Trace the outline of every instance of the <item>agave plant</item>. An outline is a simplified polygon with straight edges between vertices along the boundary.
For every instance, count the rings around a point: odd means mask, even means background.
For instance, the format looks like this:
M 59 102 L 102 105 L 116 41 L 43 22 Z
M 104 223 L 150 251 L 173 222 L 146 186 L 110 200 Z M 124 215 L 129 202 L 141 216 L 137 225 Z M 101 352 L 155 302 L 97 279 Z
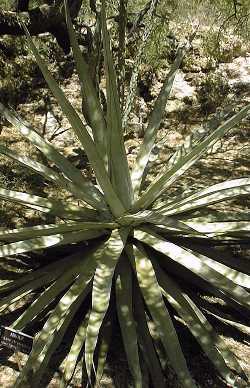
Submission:
M 63 245 L 71 246 L 72 253 L 26 273 L 13 280 L 1 280 L 1 312 L 22 298 L 36 291 L 34 300 L 11 326 L 15 329 L 22 330 L 43 317 L 44 325 L 35 338 L 32 350 L 16 382 L 14 387 L 38 386 L 55 351 L 60 344 L 70 324 L 78 313 L 80 322 L 64 365 L 65 386 L 69 382 L 82 355 L 89 381 L 98 384 L 102 376 L 108 347 L 113 313 L 117 315 L 129 369 L 136 388 L 146 386 L 143 375 L 148 374 L 151 385 L 158 388 L 166 386 L 165 361 L 159 353 L 152 329 L 153 325 L 160 341 L 164 355 L 177 375 L 183 387 L 196 387 L 188 368 L 174 325 L 176 317 L 188 328 L 223 379 L 231 386 L 237 387 L 237 376 L 247 379 L 236 357 L 227 348 L 222 338 L 217 335 L 206 315 L 210 314 L 229 324 L 239 324 L 202 298 L 203 294 L 212 295 L 234 308 L 244 318 L 240 328 L 247 330 L 244 320 L 250 307 L 249 280 L 249 268 L 243 260 L 237 260 L 221 251 L 217 252 L 214 246 L 249 238 L 250 215 L 216 211 L 210 214 L 205 208 L 209 205 L 240 196 L 250 195 L 250 178 L 235 179 L 175 197 L 163 195 L 215 142 L 248 115 L 250 104 L 205 136 L 197 137 L 192 146 L 180 148 L 153 182 L 144 189 L 149 155 L 154 145 L 169 93 L 185 50 L 181 48 L 153 108 L 145 135 L 132 170 L 128 166 L 123 138 L 121 111 L 106 19 L 104 0 L 101 8 L 102 36 L 106 81 L 107 112 L 103 111 L 85 61 L 80 51 L 65 0 L 66 17 L 72 48 L 81 85 L 82 97 L 88 117 L 88 126 L 72 106 L 52 76 L 27 32 L 27 41 L 50 88 L 71 126 L 87 156 L 96 178 L 95 184 L 88 180 L 51 144 L 42 138 L 34 128 L 1 104 L 0 109 L 3 116 L 51 162 L 58 168 L 49 167 L 21 155 L 1 145 L 0 152 L 51 181 L 71 194 L 73 203 L 0 188 L 0 197 L 38 211 L 54 215 L 57 222 L 52 224 L 0 230 L 0 257 L 7 257 Z M 89 241 L 89 247 L 79 248 L 78 243 Z

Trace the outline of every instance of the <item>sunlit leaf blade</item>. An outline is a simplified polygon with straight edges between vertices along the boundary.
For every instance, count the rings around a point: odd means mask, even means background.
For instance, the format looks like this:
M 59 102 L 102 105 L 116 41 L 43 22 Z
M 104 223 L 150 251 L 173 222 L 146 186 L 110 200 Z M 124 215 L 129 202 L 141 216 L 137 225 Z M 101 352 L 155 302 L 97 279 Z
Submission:
M 111 317 L 108 317 L 104 322 L 102 327 L 101 329 L 99 342 L 98 347 L 98 351 L 97 368 L 95 376 L 95 383 L 98 387 L 99 386 L 104 372 L 105 362 L 106 364 L 107 355 L 112 335 L 112 326 Z
M 63 367 L 63 378 L 60 385 L 60 388 L 67 388 L 74 374 L 77 364 L 79 360 L 79 356 L 83 347 L 85 339 L 88 320 L 89 316 L 87 315 L 79 326 L 68 354 Z
M 187 221 L 186 223 L 192 228 L 202 233 L 209 234 L 209 236 L 215 236 L 218 234 L 222 235 L 223 234 L 228 234 L 250 232 L 250 222 L 245 221 L 241 221 L 215 222 L 199 222 L 193 220 L 191 221 Z
M 168 98 L 172 89 L 175 77 L 177 73 L 183 58 L 186 51 L 185 45 L 178 47 L 175 59 L 168 74 L 159 94 L 155 102 L 154 107 L 151 113 L 149 118 L 149 122 L 137 157 L 132 173 L 131 177 L 134 191 L 138 195 L 142 182 L 143 175 L 148 162 L 149 157 L 156 140 L 157 132 L 160 126 L 163 116 Z
M 187 295 L 183 293 L 177 284 L 165 273 L 161 269 L 155 260 L 152 261 L 156 272 L 159 283 L 162 288 L 163 294 L 187 325 L 189 329 L 196 339 L 200 344 L 204 351 L 220 373 L 230 385 L 235 382 L 235 377 L 227 366 L 225 362 L 234 367 L 235 370 L 239 373 L 244 374 L 241 367 L 232 353 L 223 345 L 223 341 L 215 332 L 213 328 L 199 309 L 191 300 Z M 222 355 L 218 350 L 217 347 L 224 352 Z
M 25 26 L 24 26 L 26 33 L 29 46 L 36 59 L 46 81 L 65 115 L 68 119 L 75 133 L 83 147 L 86 153 L 100 185 L 103 191 L 106 200 L 115 215 L 121 215 L 124 211 L 124 209 L 112 186 L 104 166 L 103 162 L 89 133 L 78 114 L 67 99 L 55 80 L 50 73 L 46 65 L 35 46 Z
M 146 210 L 133 214 L 126 214 L 120 217 L 117 221 L 122 225 L 128 225 L 139 226 L 137 225 L 148 223 L 160 225 L 164 225 L 166 230 L 170 231 L 181 232 L 191 233 L 195 233 L 195 230 L 191 227 L 187 225 L 183 222 L 177 220 L 177 219 L 165 216 L 158 212 L 150 210 Z
M 223 182 L 209 187 L 189 195 L 183 198 L 176 200 L 172 203 L 166 205 L 157 209 L 167 215 L 172 215 L 193 210 L 229 199 L 250 194 L 250 178 L 241 178 Z
M 46 213 L 57 216 L 60 218 L 64 219 L 64 218 L 72 220 L 99 219 L 100 219 L 99 213 L 91 209 L 86 208 L 79 206 L 72 205 L 68 205 L 63 202 L 59 200 L 51 199 L 44 198 L 39 196 L 11 190 L 0 188 L 0 198 L 9 201 L 17 203 L 40 212 Z
M 143 356 L 145 359 L 147 366 L 151 376 L 153 386 L 156 388 L 165 388 L 166 386 L 165 380 L 157 354 L 155 350 L 153 342 L 147 324 L 142 297 L 141 298 L 139 287 L 137 286 L 134 293 L 135 310 L 134 312 L 137 323 L 137 328 L 139 344 L 142 351 Z
M 201 208 L 191 213 L 181 214 L 178 215 L 178 219 L 181 220 L 185 221 L 202 223 L 207 224 L 205 223 L 220 222 L 235 222 L 250 221 L 250 212 L 246 212 L 238 211 L 237 213 L 232 211 L 221 211 L 209 208 Z
M 1 312 L 8 308 L 10 304 L 12 304 L 16 302 L 33 291 L 49 284 L 50 283 L 60 276 L 61 272 L 61 269 L 56 269 L 58 270 L 54 270 L 54 272 L 49 274 L 45 274 L 36 278 L 35 279 L 30 281 L 17 289 L 6 296 L 1 298 L 0 305 L 0 310 Z
M 238 331 L 247 335 L 250 336 L 250 329 L 249 325 L 243 325 L 245 324 L 239 322 L 237 318 L 228 313 L 226 313 L 217 308 L 211 303 L 197 295 L 195 295 L 191 294 L 191 297 L 197 305 L 199 305 L 202 310 L 203 311 L 207 314 L 215 318 L 223 323 L 227 326 L 227 325 L 231 326 Z
M 19 132 L 41 151 L 49 160 L 53 161 L 62 172 L 69 181 L 69 189 L 73 189 L 76 194 L 82 199 L 94 207 L 94 208 L 101 209 L 105 208 L 105 204 L 103 200 L 103 196 L 97 188 L 90 182 L 84 178 L 79 170 L 77 169 L 61 154 L 48 142 L 42 138 L 35 129 L 32 128 L 32 126 L 20 118 L 15 112 L 11 111 L 5 107 L 0 103 L 0 113 L 3 114 L 6 119 L 19 130 Z
M 87 372 L 90 380 L 91 376 L 91 370 L 92 368 L 94 351 L 97 343 L 99 332 L 101 326 L 109 305 L 112 282 L 114 272 L 119 258 L 121 254 L 129 232 L 129 230 L 124 228 L 119 230 L 115 229 L 112 233 L 110 238 L 106 243 L 104 249 L 98 252 L 101 257 L 99 258 L 93 283 L 92 300 L 92 309 L 90 315 L 87 331 L 85 346 L 85 360 Z
M 0 245 L 0 257 L 10 256 L 22 253 L 34 251 L 55 246 L 60 246 L 87 240 L 90 239 L 96 238 L 103 235 L 106 232 L 102 230 L 86 230 L 88 231 L 73 232 L 75 233 L 57 234 L 33 238 L 8 244 Z
M 107 168 L 108 161 L 107 158 L 107 130 L 104 116 L 101 107 L 93 82 L 91 78 L 88 66 L 81 52 L 73 26 L 69 12 L 67 0 L 64 0 L 64 3 L 66 11 L 66 19 L 71 45 L 73 52 L 76 64 L 76 66 L 81 85 L 81 89 L 83 101 L 87 114 L 86 118 L 90 125 L 92 130 L 95 143 L 100 154 Z
M 224 292 L 240 304 L 250 310 L 250 294 L 243 288 L 239 286 L 225 276 L 216 271 L 201 260 L 195 252 L 191 252 L 155 234 L 150 234 L 140 231 L 135 231 L 135 237 L 139 240 L 149 245 L 157 251 L 162 253 L 170 258 L 175 262 L 185 267 L 206 281 L 210 283 L 216 288 Z
M 195 128 L 194 132 L 193 129 L 191 134 L 185 137 L 183 144 L 177 148 L 177 149 L 168 161 L 168 166 L 170 167 L 177 163 L 182 157 L 188 153 L 202 140 L 212 131 L 216 129 L 222 122 L 226 121 L 226 119 L 232 115 L 232 110 L 229 110 L 227 106 L 224 111 L 220 112 L 214 116 L 207 122 L 199 128 Z
M 67 292 L 61 299 L 57 306 L 51 314 L 45 325 L 35 340 L 33 346 L 31 353 L 14 386 L 14 388 L 23 388 L 28 381 L 31 386 L 39 386 L 42 377 L 46 369 L 51 356 L 60 343 L 69 325 L 80 306 L 90 291 L 89 277 L 82 273 Z
M 68 255 L 64 258 L 59 261 L 57 260 L 38 269 L 31 271 L 17 279 L 14 280 L 7 285 L 0 287 L 0 293 L 5 293 L 10 291 L 14 289 L 17 289 L 23 285 L 44 275 L 46 276 L 55 272 L 60 274 L 61 273 L 68 268 L 70 261 L 71 265 L 73 265 L 81 260 L 82 260 L 82 255 L 83 254 L 75 253 L 71 255 Z
M 166 191 L 169 186 L 173 184 L 176 180 L 202 156 L 215 142 L 229 130 L 233 127 L 237 125 L 242 119 L 248 115 L 250 107 L 250 103 L 242 109 L 236 114 L 221 125 L 212 133 L 208 135 L 206 139 L 197 144 L 193 149 L 173 166 L 171 168 L 160 174 L 159 174 L 157 178 L 142 195 L 136 202 L 133 208 L 135 210 L 143 208 L 146 208 L 156 200 L 162 193 Z
M 190 309 L 193 313 L 199 320 L 205 329 L 213 335 L 213 339 L 215 343 L 216 348 L 218 349 L 222 356 L 228 366 L 236 371 L 245 379 L 248 379 L 238 360 L 234 354 L 230 350 L 221 336 L 217 335 L 214 331 L 214 329 L 200 309 L 196 306 L 192 299 L 186 294 L 183 294 L 184 297 L 188 304 Z
M 131 207 L 133 197 L 131 180 L 125 148 L 124 144 L 120 106 L 116 76 L 110 45 L 110 41 L 107 29 L 105 7 L 105 0 L 102 3 L 101 15 L 102 33 L 103 39 L 104 57 L 107 92 L 107 124 L 109 132 L 109 164 L 111 181 L 119 198 L 120 198 L 125 208 L 127 209 Z
M 13 327 L 19 330 L 25 327 L 26 324 L 30 322 L 48 305 L 65 289 L 72 283 L 75 278 L 79 276 L 80 273 L 85 273 L 86 279 L 90 280 L 94 273 L 96 264 L 94 256 L 91 251 L 77 255 L 77 261 L 74 263 L 73 259 L 70 264 L 68 260 L 68 266 L 50 287 L 45 290 L 25 311 L 14 323 Z M 81 256 L 81 261 L 79 260 Z
M 1 231 L 0 229 L 0 241 L 6 241 L 4 242 L 13 241 L 18 241 L 33 238 L 39 236 L 45 236 L 54 235 L 59 233 L 63 233 L 79 231 L 101 230 L 106 229 L 112 229 L 118 226 L 118 223 L 100 222 L 66 222 L 64 223 L 56 224 L 38 225 L 40 226 L 27 227 L 16 229 L 8 229 Z
M 246 288 L 250 288 L 250 276 L 246 274 L 233 269 L 230 267 L 199 253 L 195 252 L 195 256 L 197 257 L 204 263 L 226 277 L 231 280 L 235 283 L 241 286 Z M 188 248 L 188 252 L 192 253 L 193 252 L 189 249 Z
M 134 380 L 134 386 L 137 388 L 142 388 L 142 378 L 140 364 L 139 360 L 138 345 L 136 326 L 134 319 L 133 312 L 133 303 L 132 298 L 133 294 L 132 285 L 132 273 L 131 268 L 125 257 L 121 261 L 119 267 L 119 274 L 116 281 L 116 304 L 118 317 L 122 335 L 123 341 L 124 346 L 127 357 L 129 368 Z
M 53 169 L 46 166 L 25 156 L 21 156 L 15 151 L 1 145 L 0 146 L 0 153 L 5 155 L 16 161 L 20 164 L 34 171 L 42 176 L 47 179 L 55 183 L 60 187 L 66 190 L 72 194 L 78 199 L 81 199 L 93 206 L 99 208 L 105 208 L 104 206 L 96 202 L 95 198 L 97 198 L 96 189 L 91 188 L 90 184 L 88 189 L 86 182 L 85 185 L 84 191 L 80 189 L 73 183 L 63 175 L 60 175 L 53 170 Z M 101 196 L 98 192 L 99 200 L 101 200 Z M 89 193 L 89 198 L 86 192 L 87 190 Z M 80 181 L 79 184 L 80 187 Z
M 139 245 L 139 249 L 135 248 L 135 259 L 137 276 L 142 293 L 146 304 L 149 310 L 155 324 L 165 350 L 172 365 L 177 375 L 182 383 L 183 387 L 196 387 L 196 386 L 187 368 L 186 362 L 180 346 L 178 338 L 172 321 L 168 311 L 164 303 L 159 285 L 151 262 L 147 257 L 141 245 Z

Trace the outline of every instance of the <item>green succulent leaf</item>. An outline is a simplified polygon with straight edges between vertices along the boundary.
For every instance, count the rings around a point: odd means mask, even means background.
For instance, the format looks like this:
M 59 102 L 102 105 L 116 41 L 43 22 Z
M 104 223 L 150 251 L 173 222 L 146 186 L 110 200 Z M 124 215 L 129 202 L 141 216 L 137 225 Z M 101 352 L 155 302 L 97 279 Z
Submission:
M 105 169 L 105 167 L 92 138 L 77 112 L 70 103 L 50 73 L 46 65 L 35 46 L 26 27 L 23 26 L 26 32 L 27 40 L 30 48 L 34 55 L 46 81 L 60 106 L 70 123 L 83 148 L 86 153 L 100 185 L 103 191 L 106 201 L 109 205 L 115 215 L 121 215 L 124 211 L 124 209 L 112 186 L 109 178 Z
M 84 273 L 87 278 L 91 279 L 94 273 L 96 264 L 95 259 L 92 253 L 87 253 L 85 258 L 82 253 L 77 256 L 77 260 L 74 265 L 74 261 L 68 262 L 68 266 L 61 275 L 57 278 L 55 282 L 42 293 L 14 323 L 13 327 L 19 330 L 23 328 L 37 316 L 47 306 L 54 301 L 57 296 L 64 290 L 69 287 L 74 280 L 80 275 L 78 274 Z
M 118 226 L 118 223 L 100 222 L 64 222 L 66 223 L 54 224 L 42 225 L 30 227 L 26 227 L 17 229 L 8 229 L 1 231 L 0 229 L 0 241 L 17 241 L 33 238 L 39 236 L 48 236 L 61 233 L 65 233 L 79 231 L 88 231 L 86 232 L 102 230 L 108 229 L 112 229 Z
M 6 296 L 5 296 L 1 298 L 0 307 L 0 312 L 4 311 L 5 309 L 9 307 L 9 305 L 14 303 L 29 294 L 33 291 L 40 288 L 41 287 L 46 286 L 59 277 L 61 273 L 61 269 L 56 269 L 53 273 L 47 274 L 48 273 L 38 276 L 39 277 L 34 276 L 35 278 L 36 279 L 30 281 L 26 284 L 20 286 L 15 290 Z
M 153 342 L 152 338 L 149 331 L 145 314 L 145 309 L 143 301 L 140 292 L 138 284 L 134 292 L 135 312 L 134 312 L 137 323 L 138 340 L 142 353 L 142 357 L 145 358 L 146 364 L 148 369 L 151 376 L 152 383 L 155 388 L 166 388 L 166 383 L 159 360 Z
M 85 230 L 72 233 L 64 233 L 66 234 L 58 233 L 53 235 L 45 236 L 38 237 L 19 241 L 13 243 L 1 245 L 0 248 L 0 257 L 10 256 L 22 253 L 34 251 L 50 247 L 60 246 L 75 243 L 82 241 L 96 238 L 106 233 L 102 230 Z
M 67 388 L 74 374 L 84 343 L 85 339 L 88 320 L 89 316 L 87 315 L 79 326 L 68 354 L 63 366 L 63 376 L 62 380 L 60 384 L 60 388 Z
M 94 210 L 80 206 L 70 205 L 65 204 L 62 200 L 49 199 L 45 198 L 39 196 L 11 190 L 0 188 L 0 198 L 9 201 L 14 202 L 35 210 L 43 213 L 47 213 L 58 217 L 64 219 L 76 220 L 93 219 L 100 219 L 100 214 Z
M 110 41 L 107 29 L 106 20 L 105 1 L 102 1 L 101 16 L 102 31 L 104 52 L 104 58 L 107 89 L 107 124 L 109 131 L 109 164 L 111 180 L 117 194 L 126 209 L 131 207 L 133 196 L 131 180 L 126 154 L 123 137 L 121 114 L 119 98 L 116 77 L 110 45 Z
M 186 362 L 180 346 L 179 342 L 172 320 L 164 303 L 160 288 L 151 262 L 147 257 L 142 245 L 139 245 L 139 249 L 135 248 L 135 258 L 137 278 L 146 304 L 155 323 L 158 332 L 167 355 L 177 375 L 182 383 L 183 387 L 196 387 L 196 386 L 187 368 Z
M 133 377 L 135 386 L 137 388 L 142 388 L 142 379 L 138 348 L 138 343 L 136 325 L 133 314 L 133 306 L 132 271 L 128 261 L 127 261 L 125 256 L 121 261 L 119 267 L 119 273 L 116 282 L 116 304 L 118 317 L 124 344 L 125 350 L 127 357 L 129 368 Z
M 177 49 L 176 57 L 167 76 L 165 81 L 159 94 L 155 102 L 154 107 L 150 115 L 148 125 L 146 129 L 144 138 L 137 157 L 136 162 L 131 175 L 134 191 L 138 196 L 142 183 L 143 175 L 148 162 L 149 157 L 156 140 L 157 132 L 160 126 L 163 116 L 168 98 L 171 92 L 174 81 L 179 68 L 185 54 L 187 48 L 186 45 L 182 45 Z
M 130 229 L 125 228 L 120 230 L 116 229 L 112 231 L 111 238 L 107 241 L 103 250 L 98 251 L 98 255 L 100 256 L 96 270 L 93 283 L 92 300 L 92 309 L 90 315 L 87 331 L 85 346 L 85 360 L 88 377 L 91 379 L 91 370 L 92 368 L 94 351 L 97 343 L 99 332 L 101 326 L 109 305 L 113 275 L 118 261 L 124 247 Z
M 9 110 L 0 103 L 0 113 L 3 114 L 6 119 L 19 130 L 19 132 L 41 151 L 49 160 L 53 161 L 65 176 L 68 179 L 63 179 L 63 176 L 60 180 L 67 188 L 70 191 L 78 197 L 91 205 L 95 208 L 100 209 L 106 208 L 103 196 L 97 188 L 90 182 L 84 178 L 79 170 L 77 169 L 61 154 L 48 142 L 42 138 L 36 130 L 30 125 L 19 117 L 15 112 Z M 42 165 L 32 164 L 32 166 L 44 171 Z M 16 155 L 13 152 L 12 155 Z M 27 162 L 27 160 L 23 159 Z
M 53 262 L 35 270 L 30 271 L 26 274 L 17 279 L 12 280 L 9 284 L 0 287 L 0 293 L 5 293 L 14 289 L 17 289 L 23 285 L 29 283 L 30 281 L 38 279 L 40 277 L 49 275 L 49 276 L 54 274 L 54 272 L 61 274 L 64 270 L 68 268 L 69 262 L 73 265 L 78 262 L 82 259 L 82 254 L 76 253 L 69 255 L 59 261 L 57 260 Z
M 224 292 L 241 305 L 247 307 L 245 308 L 250 309 L 250 294 L 243 288 L 237 285 L 237 284 L 206 264 L 204 261 L 199 258 L 199 255 L 173 243 L 168 241 L 161 237 L 155 234 L 150 234 L 140 231 L 135 231 L 134 234 L 137 239 L 153 247 L 157 251 L 162 253 L 167 256 L 175 262 L 185 267 L 206 281 L 210 283 L 216 288 Z
M 239 112 L 222 124 L 202 141 L 195 146 L 192 150 L 169 169 L 159 175 L 155 182 L 153 182 L 142 196 L 138 199 L 133 207 L 133 210 L 141 209 L 145 209 L 155 201 L 161 194 L 165 192 L 170 185 L 171 185 L 189 168 L 222 136 L 233 127 L 237 125 L 242 119 L 248 115 L 250 107 L 250 104 L 239 111 Z
M 68 327 L 79 307 L 91 290 L 90 284 L 89 273 L 82 273 L 60 300 L 57 306 L 51 314 L 44 327 L 36 338 L 31 352 L 24 368 L 18 378 L 14 387 L 17 388 L 25 386 L 25 384 L 32 382 L 32 385 L 39 385 L 42 377 L 45 371 L 49 361 L 53 353 L 60 343 Z
M 229 384 L 234 386 L 235 382 L 235 377 L 225 363 L 234 368 L 239 374 L 245 374 L 237 360 L 227 347 L 224 342 L 216 333 L 206 318 L 199 309 L 187 295 L 183 293 L 177 284 L 165 273 L 161 269 L 155 260 L 152 260 L 153 264 L 164 296 L 177 312 L 187 325 L 189 329 L 201 346 L 218 371 L 225 379 Z
M 107 140 L 108 134 L 105 120 L 97 94 L 92 80 L 90 74 L 88 66 L 81 52 L 73 26 L 68 8 L 68 4 L 67 0 L 64 1 L 66 13 L 66 19 L 71 45 L 73 52 L 76 64 L 76 66 L 81 86 L 82 98 L 84 106 L 84 112 L 86 111 L 87 116 L 86 118 L 89 123 L 91 127 L 95 143 L 98 150 L 106 166 L 106 171 L 108 167 Z
M 63 378 L 60 385 L 60 388 L 67 388 L 71 380 L 74 375 L 76 367 L 80 357 L 81 351 L 83 347 L 86 335 L 86 333 L 88 321 L 89 316 L 87 315 L 79 326 L 77 331 L 75 337 L 63 366 Z
M 240 196 L 249 195 L 250 191 L 250 178 L 240 178 L 213 185 L 209 187 L 189 195 L 183 198 L 178 199 L 173 202 L 162 207 L 156 209 L 166 215 L 172 215 L 179 214 L 183 212 L 192 211 L 200 208 L 201 207 L 206 206 L 220 202 L 225 200 L 234 198 Z
M 101 380 L 103 375 L 105 365 L 107 357 L 108 350 L 112 335 L 112 323 L 111 319 L 110 314 L 108 314 L 109 316 L 104 320 L 103 325 L 100 332 L 99 344 L 98 349 L 98 353 L 97 368 L 95 378 L 95 383 L 97 386 L 100 385 Z

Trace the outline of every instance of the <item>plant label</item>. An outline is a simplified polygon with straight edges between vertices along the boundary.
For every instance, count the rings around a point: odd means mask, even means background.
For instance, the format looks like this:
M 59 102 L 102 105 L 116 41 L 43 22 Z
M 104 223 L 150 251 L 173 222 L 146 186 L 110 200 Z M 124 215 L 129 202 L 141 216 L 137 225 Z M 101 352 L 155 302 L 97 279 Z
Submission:
M 12 329 L 7 327 L 1 326 L 0 331 L 0 346 L 3 346 L 11 349 L 15 351 L 19 351 L 28 355 L 31 351 L 33 343 L 33 337 L 26 334 L 20 331 Z

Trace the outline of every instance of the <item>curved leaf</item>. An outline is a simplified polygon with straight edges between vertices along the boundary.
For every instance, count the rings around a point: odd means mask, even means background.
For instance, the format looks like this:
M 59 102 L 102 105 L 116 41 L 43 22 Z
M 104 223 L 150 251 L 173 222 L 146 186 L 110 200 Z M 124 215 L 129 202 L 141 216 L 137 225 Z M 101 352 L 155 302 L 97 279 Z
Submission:
M 30 385 L 35 386 L 39 386 L 42 377 L 46 369 L 51 356 L 60 343 L 69 325 L 80 306 L 83 301 L 89 293 L 91 288 L 89 281 L 85 274 L 81 274 L 67 292 L 61 299 L 57 306 L 51 314 L 44 327 L 36 338 L 34 342 L 32 350 L 26 363 L 15 383 L 14 388 L 22 388 L 29 382 Z
M 119 267 L 119 273 L 116 282 L 116 304 L 119 322 L 121 330 L 124 345 L 127 357 L 129 368 L 134 380 L 134 384 L 135 388 L 142 388 L 142 378 L 140 364 L 139 359 L 136 327 L 133 314 L 132 287 L 132 273 L 131 268 L 125 257 L 121 261 Z
M 11 190 L 0 188 L 0 198 L 13 202 L 17 203 L 40 212 L 48 213 L 59 217 L 60 218 L 77 219 L 75 220 L 83 219 L 86 217 L 96 217 L 98 213 L 91 209 L 69 205 L 64 204 L 62 201 L 51 199 L 47 199 L 39 196 Z
M 140 292 L 139 286 L 137 286 L 134 294 L 135 310 L 134 314 L 135 314 L 137 325 L 138 338 L 140 347 L 142 350 L 143 358 L 144 356 L 149 371 L 151 376 L 152 383 L 155 388 L 166 388 L 166 383 L 157 354 L 155 350 L 153 342 L 148 327 L 144 310 L 144 306 L 142 298 Z
M 96 238 L 105 234 L 105 231 L 91 230 L 83 231 L 72 233 L 61 234 L 57 234 L 46 236 L 39 237 L 7 244 L 1 245 L 0 248 L 0 257 L 4 257 L 37 250 L 54 246 L 66 245 L 71 243 L 75 243 L 86 240 Z
M 80 49 L 70 16 L 67 0 L 64 0 L 64 4 L 66 12 L 66 19 L 71 45 L 76 63 L 76 67 L 78 74 L 80 80 L 83 104 L 84 104 L 87 116 L 86 118 L 90 125 L 92 130 L 95 143 L 100 154 L 106 166 L 106 171 L 108 166 L 107 143 L 107 136 L 108 138 L 106 123 L 96 91 L 92 80 L 90 76 L 89 69 Z
M 91 370 L 92 368 L 94 351 L 96 346 L 100 328 L 107 311 L 109 305 L 112 282 L 114 272 L 119 258 L 125 245 L 129 230 L 127 229 L 123 229 L 119 230 L 115 229 L 112 233 L 110 239 L 105 244 L 104 249 L 97 252 L 98 258 L 98 265 L 94 276 L 92 298 L 92 309 L 90 315 L 87 331 L 85 346 L 85 360 L 87 372 L 90 380 L 91 377 Z
M 196 339 L 200 344 L 204 351 L 220 373 L 230 385 L 235 383 L 235 377 L 226 365 L 227 364 L 232 367 L 239 373 L 245 375 L 239 363 L 232 353 L 226 347 L 223 340 L 216 334 L 213 328 L 199 309 L 186 294 L 183 293 L 175 282 L 166 274 L 160 268 L 155 260 L 152 261 L 156 272 L 159 283 L 161 285 L 163 294 L 187 325 L 189 329 Z
M 126 210 L 129 209 L 132 203 L 133 195 L 131 180 L 125 148 L 124 144 L 120 105 L 115 71 L 110 46 L 110 41 L 107 29 L 106 20 L 105 1 L 102 1 L 101 14 L 101 20 L 103 41 L 105 70 L 107 89 L 107 124 L 109 132 L 109 164 L 111 181 L 119 198 L 120 198 Z
M 23 25 L 26 32 L 27 40 L 30 48 L 33 53 L 47 83 L 66 117 L 68 118 L 73 130 L 81 143 L 95 173 L 97 179 L 103 191 L 106 201 L 109 205 L 113 213 L 118 216 L 124 212 L 124 208 L 116 194 L 111 183 L 102 160 L 96 148 L 95 144 L 88 131 L 77 112 L 67 99 L 55 80 L 50 73 L 46 65 L 35 46 L 26 27 Z
M 150 205 L 171 185 L 201 157 L 215 142 L 229 130 L 236 125 L 245 117 L 248 115 L 250 107 L 250 103 L 242 109 L 236 114 L 221 125 L 212 133 L 208 135 L 206 139 L 197 144 L 192 150 L 169 169 L 162 173 L 160 173 L 156 179 L 142 195 L 139 200 L 137 200 L 133 207 L 133 210 L 145 209 Z
M 66 222 L 68 223 L 53 224 L 41 225 L 37 226 L 27 227 L 16 229 L 6 229 L 2 231 L 0 229 L 0 241 L 18 241 L 33 238 L 39 236 L 48 236 L 60 233 L 67 233 L 67 232 L 99 230 L 112 229 L 118 226 L 118 223 L 100 222 Z
M 164 239 L 156 234 L 150 234 L 136 230 L 134 233 L 137 239 L 149 245 L 157 251 L 162 253 L 167 256 L 175 262 L 185 267 L 189 270 L 217 288 L 217 289 L 222 290 L 241 305 L 250 310 L 250 294 L 243 288 L 239 286 L 225 276 L 221 274 L 203 262 L 195 252 L 191 252 L 175 244 Z
M 97 188 L 90 182 L 83 177 L 79 169 L 77 169 L 61 154 L 48 142 L 42 138 L 35 129 L 32 128 L 32 126 L 23 120 L 14 112 L 9 110 L 0 103 L 0 113 L 2 113 L 6 119 L 18 129 L 22 135 L 26 138 L 46 156 L 49 160 L 53 161 L 62 172 L 69 180 L 69 186 L 79 194 L 76 195 L 81 195 L 80 198 L 91 205 L 95 208 L 100 209 L 106 208 L 105 203 L 103 200 L 103 196 Z M 81 190 L 82 194 L 80 194 Z
M 141 245 L 139 245 L 139 249 L 135 248 L 135 259 L 137 276 L 142 294 L 159 333 L 160 338 L 170 361 L 175 371 L 183 386 L 188 388 L 196 386 L 187 368 L 186 362 L 180 346 L 178 338 L 172 321 L 168 311 L 164 303 L 159 285 L 151 262 L 147 257 Z
M 182 45 L 177 49 L 176 57 L 174 61 L 158 96 L 155 102 L 154 107 L 150 115 L 148 125 L 146 129 L 142 144 L 141 144 L 132 173 L 131 177 L 134 190 L 135 194 L 138 194 L 142 183 L 143 175 L 149 159 L 149 157 L 156 140 L 156 136 L 162 120 L 168 98 L 171 92 L 175 77 L 177 73 L 186 51 L 186 45 Z
M 162 212 L 167 215 L 172 215 L 197 209 L 201 207 L 206 206 L 239 196 L 248 195 L 250 194 L 250 178 L 240 178 L 213 185 L 207 188 L 190 195 L 182 199 L 158 209 L 157 210 Z

